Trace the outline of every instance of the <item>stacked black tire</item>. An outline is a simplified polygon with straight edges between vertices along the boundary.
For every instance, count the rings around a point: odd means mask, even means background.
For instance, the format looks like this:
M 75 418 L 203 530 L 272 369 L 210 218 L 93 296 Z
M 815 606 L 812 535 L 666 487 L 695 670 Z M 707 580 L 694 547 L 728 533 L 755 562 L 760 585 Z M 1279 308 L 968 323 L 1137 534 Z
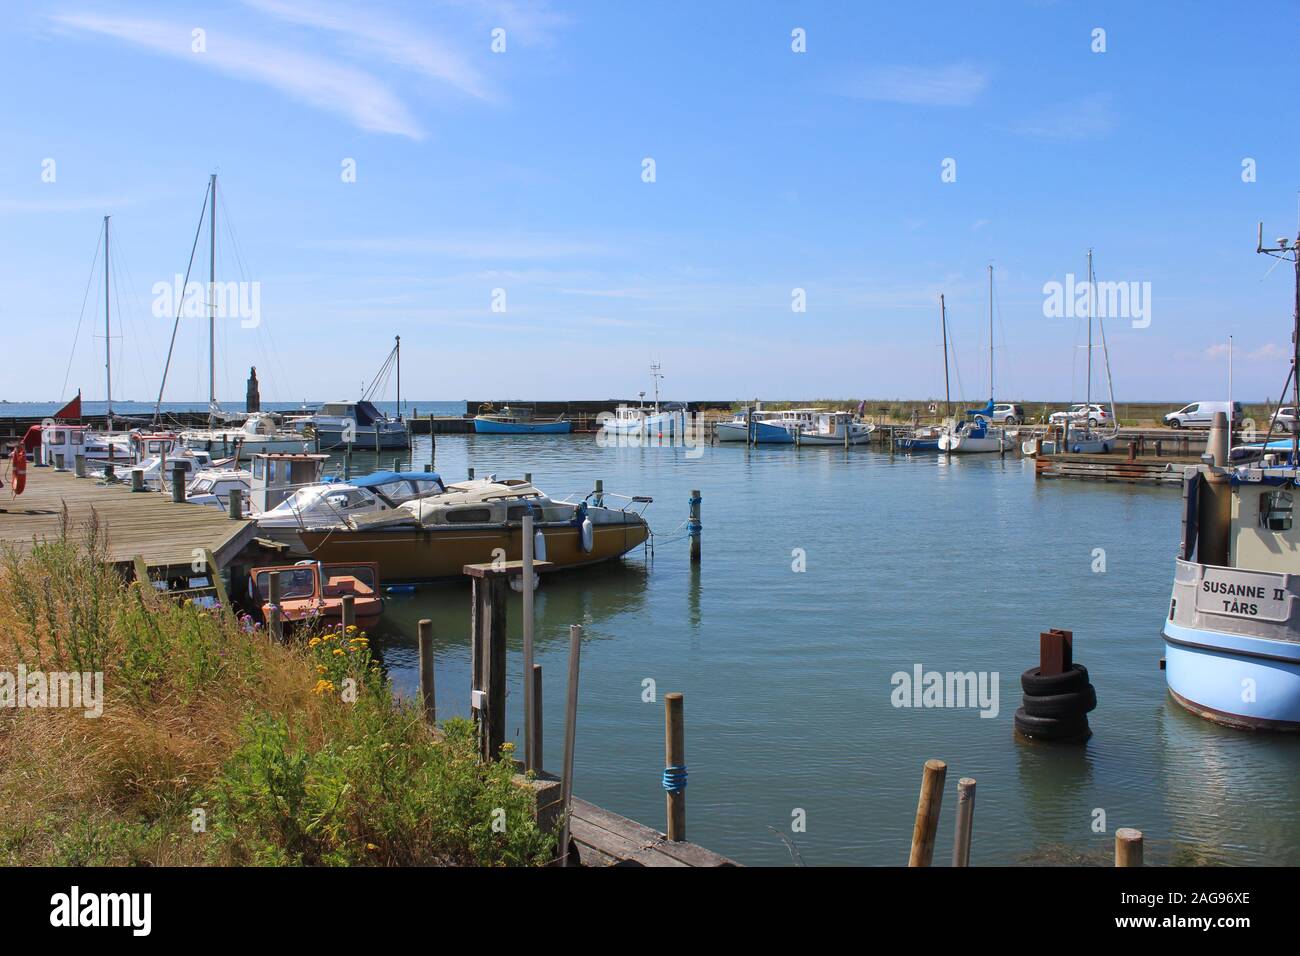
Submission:
M 1087 715 L 1097 706 L 1096 690 L 1089 681 L 1087 668 L 1080 664 L 1073 664 L 1069 669 L 1059 675 L 1042 675 L 1038 666 L 1022 673 L 1023 706 L 1016 711 L 1014 718 L 1015 729 L 1030 739 L 1058 742 L 1084 742 L 1091 736 Z

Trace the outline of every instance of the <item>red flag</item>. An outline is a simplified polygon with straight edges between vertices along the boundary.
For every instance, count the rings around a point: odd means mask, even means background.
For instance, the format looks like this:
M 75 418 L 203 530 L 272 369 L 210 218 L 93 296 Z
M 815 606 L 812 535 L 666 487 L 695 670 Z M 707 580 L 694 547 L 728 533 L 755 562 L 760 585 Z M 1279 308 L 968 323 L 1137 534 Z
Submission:
M 51 416 L 53 418 L 57 420 L 79 420 L 82 416 L 80 391 L 77 396 L 58 411 Z

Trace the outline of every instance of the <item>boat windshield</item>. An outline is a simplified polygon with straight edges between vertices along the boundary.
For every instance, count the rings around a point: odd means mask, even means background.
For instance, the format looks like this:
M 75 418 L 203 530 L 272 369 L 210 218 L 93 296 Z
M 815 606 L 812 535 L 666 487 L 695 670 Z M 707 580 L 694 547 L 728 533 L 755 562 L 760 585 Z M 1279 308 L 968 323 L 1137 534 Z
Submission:
M 353 512 L 372 506 L 375 497 L 367 490 L 349 486 L 322 485 L 299 489 L 291 496 L 272 509 L 275 514 L 323 512 L 342 513 Z
M 281 599 L 301 599 L 315 596 L 316 588 L 314 568 L 310 567 L 279 568 Z M 256 573 L 255 584 L 259 598 L 266 600 L 270 593 L 270 578 L 271 570 L 263 570 Z

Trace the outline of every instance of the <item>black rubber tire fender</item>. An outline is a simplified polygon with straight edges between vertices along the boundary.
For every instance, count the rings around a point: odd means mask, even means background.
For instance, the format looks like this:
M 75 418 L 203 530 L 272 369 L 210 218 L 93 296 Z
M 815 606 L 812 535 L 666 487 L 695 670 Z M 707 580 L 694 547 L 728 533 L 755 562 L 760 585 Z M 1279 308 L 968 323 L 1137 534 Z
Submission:
M 1088 683 L 1088 671 L 1083 665 L 1075 663 L 1070 669 L 1059 675 L 1042 675 L 1038 666 L 1024 672 L 1021 677 L 1021 685 L 1025 694 L 1033 696 L 1053 695 L 1083 690 Z
M 1085 715 L 1097 707 L 1096 689 L 1090 683 L 1082 690 L 1050 695 L 1023 695 L 1023 709 L 1028 717 L 1042 717 L 1067 718 Z
M 1080 740 L 1090 736 L 1091 731 L 1086 716 L 1067 719 L 1027 716 L 1023 707 L 1016 711 L 1014 718 L 1015 729 L 1027 737 L 1042 740 Z

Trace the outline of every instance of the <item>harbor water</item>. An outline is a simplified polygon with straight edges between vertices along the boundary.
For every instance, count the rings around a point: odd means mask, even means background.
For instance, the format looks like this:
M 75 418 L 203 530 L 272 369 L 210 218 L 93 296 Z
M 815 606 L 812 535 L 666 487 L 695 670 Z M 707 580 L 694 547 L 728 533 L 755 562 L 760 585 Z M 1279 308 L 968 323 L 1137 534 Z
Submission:
M 574 791 L 586 800 L 663 829 L 663 694 L 685 693 L 688 838 L 746 864 L 898 864 L 906 862 L 923 762 L 935 756 L 948 762 L 948 780 L 935 862 L 948 860 L 957 777 L 978 780 L 972 864 L 1110 862 L 1116 827 L 1135 826 L 1145 833 L 1149 863 L 1294 865 L 1300 862 L 1300 739 L 1226 730 L 1181 710 L 1165 693 L 1159 627 L 1167 607 L 1179 530 L 1180 495 L 1169 489 L 1034 480 L 1032 461 L 1010 456 L 895 456 L 869 448 L 603 447 L 592 435 L 516 437 L 437 435 L 436 468 L 447 479 L 530 473 L 551 496 L 587 493 L 599 477 L 607 492 L 654 496 L 647 514 L 656 543 L 616 564 L 546 576 L 537 596 L 536 659 L 544 668 L 545 768 L 560 768 L 569 624 L 584 625 Z M 397 690 L 416 694 L 416 624 L 424 616 L 434 621 L 438 716 L 469 715 L 469 585 L 443 584 L 389 595 L 377 635 Z M 1053 746 L 1016 739 L 1012 726 L 1022 670 L 1037 664 L 1039 633 L 1053 626 L 1074 631 L 1075 659 L 1088 667 L 1099 700 L 1086 746 Z M 901 706 L 927 702 L 896 688 L 920 672 L 975 672 L 990 682 L 986 698 L 962 706 Z M 508 736 L 522 750 L 520 598 L 511 595 Z M 692 568 L 683 529 L 692 488 L 703 493 L 703 561 Z M 429 437 L 419 436 L 410 457 L 416 469 L 429 460 Z M 374 455 L 355 455 L 353 473 L 374 467 Z

